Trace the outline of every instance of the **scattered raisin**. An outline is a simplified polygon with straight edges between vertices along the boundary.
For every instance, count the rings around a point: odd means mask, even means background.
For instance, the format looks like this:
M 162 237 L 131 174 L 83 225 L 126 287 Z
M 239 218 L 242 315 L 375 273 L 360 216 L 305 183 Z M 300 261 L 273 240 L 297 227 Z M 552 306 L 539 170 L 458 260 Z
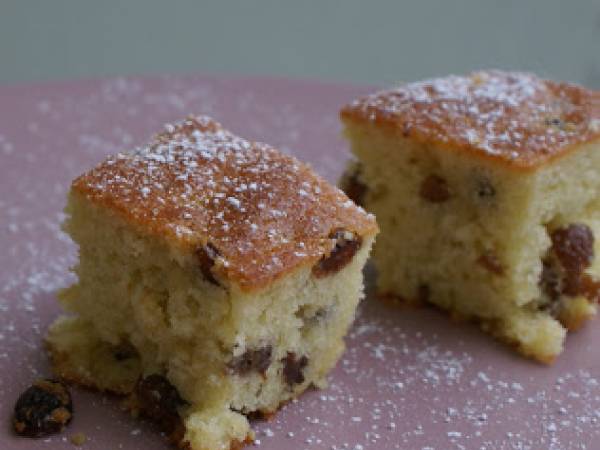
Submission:
M 66 385 L 59 381 L 51 379 L 40 379 L 22 393 L 15 404 L 13 422 L 15 432 L 20 435 L 30 437 L 41 437 L 62 431 L 72 418 L 73 410 L 71 396 Z
M 264 374 L 272 363 L 272 346 L 268 345 L 264 347 L 256 349 L 248 350 L 241 355 L 234 357 L 227 365 L 232 372 L 239 375 L 245 375 L 254 372 Z
M 594 237 L 590 228 L 584 224 L 571 224 L 564 228 L 559 228 L 551 232 L 552 248 L 565 270 L 575 272 L 581 272 L 591 264 L 594 254 Z
M 200 269 L 205 278 L 211 283 L 218 286 L 219 284 L 214 275 L 212 271 L 216 260 L 220 256 L 218 251 L 212 244 L 208 243 L 207 244 L 199 248 L 196 253 L 199 261 Z
M 360 167 L 357 163 L 346 173 L 341 182 L 341 190 L 356 204 L 362 206 L 364 205 L 364 198 L 367 192 L 367 186 L 359 179 Z
M 477 263 L 479 264 L 487 270 L 491 272 L 496 275 L 504 275 L 504 268 L 496 255 L 492 251 L 488 251 L 484 253 L 477 259 Z
M 180 396 L 177 390 L 164 376 L 157 374 L 153 374 L 139 380 L 135 389 L 135 395 L 136 405 L 141 415 L 156 423 L 162 430 L 173 438 L 173 434 L 180 431 L 182 426 L 181 419 L 177 409 L 187 403 Z
M 563 129 L 565 128 L 565 123 L 561 118 L 557 117 L 554 117 L 550 118 L 546 118 L 544 122 L 547 126 L 551 126 Z
M 256 410 L 252 411 L 245 412 L 239 411 L 246 415 L 247 418 L 251 421 L 264 421 L 269 422 L 273 420 L 276 415 L 276 410 L 274 413 L 273 411 L 269 412 L 260 410 Z
M 334 247 L 329 255 L 322 258 L 312 269 L 314 275 L 318 278 L 321 278 L 336 273 L 348 264 L 359 249 L 362 243 L 361 237 L 357 236 L 353 233 L 342 229 L 338 229 L 331 234 L 329 238 L 335 241 Z
M 571 224 L 564 228 L 558 228 L 551 233 L 552 249 L 561 265 L 564 270 L 563 284 L 562 291 L 567 295 L 574 296 L 579 294 L 581 289 L 581 277 L 585 269 L 591 264 L 594 254 L 594 237 L 592 231 L 587 225 L 581 224 Z
M 559 299 L 561 292 L 561 279 L 560 274 L 549 258 L 542 261 L 543 265 L 539 283 L 542 290 L 549 298 L 550 300 L 555 301 Z
M 447 201 L 450 197 L 450 191 L 446 180 L 436 175 L 430 175 L 421 183 L 420 196 L 424 199 L 432 203 L 442 203 Z
M 305 381 L 305 377 L 303 372 L 305 367 L 308 365 L 308 358 L 304 355 L 299 358 L 297 356 L 294 352 L 288 352 L 286 357 L 284 358 L 283 375 L 284 379 L 288 386 L 293 387 L 294 385 L 303 383 Z
M 584 272 L 591 264 L 594 256 L 594 236 L 590 228 L 584 224 L 571 224 L 567 226 L 556 229 L 550 233 L 552 244 L 548 255 L 543 262 L 543 269 L 540 281 L 540 285 L 551 300 L 557 300 L 563 294 L 573 297 L 581 294 L 593 302 L 600 297 L 600 282 Z
M 482 178 L 477 181 L 477 194 L 479 198 L 490 198 L 495 197 L 496 193 L 496 189 L 491 183 L 489 179 L 485 178 Z
M 118 361 L 123 361 L 137 356 L 137 352 L 133 345 L 128 342 L 123 342 L 113 348 L 113 354 L 114 358 Z

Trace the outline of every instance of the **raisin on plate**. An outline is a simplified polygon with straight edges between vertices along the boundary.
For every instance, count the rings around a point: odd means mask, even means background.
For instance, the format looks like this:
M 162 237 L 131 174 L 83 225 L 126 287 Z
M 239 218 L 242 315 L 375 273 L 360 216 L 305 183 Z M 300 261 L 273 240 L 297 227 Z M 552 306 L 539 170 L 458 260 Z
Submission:
M 72 419 L 73 411 L 71 396 L 65 384 L 57 380 L 49 379 L 40 379 L 21 394 L 16 403 L 14 408 L 13 425 L 15 432 L 19 435 L 30 437 L 43 437 L 55 433 L 61 432 Z

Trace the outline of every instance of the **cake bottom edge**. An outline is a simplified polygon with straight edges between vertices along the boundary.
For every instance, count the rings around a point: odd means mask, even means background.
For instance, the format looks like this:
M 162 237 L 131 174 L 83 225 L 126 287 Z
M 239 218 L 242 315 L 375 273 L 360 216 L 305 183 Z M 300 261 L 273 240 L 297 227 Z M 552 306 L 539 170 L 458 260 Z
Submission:
M 138 356 L 126 348 L 121 348 L 102 341 L 90 330 L 81 326 L 84 321 L 75 316 L 60 316 L 51 326 L 46 337 L 45 344 L 54 376 L 67 383 L 88 389 L 113 395 L 123 398 L 122 406 L 135 418 L 142 417 L 155 424 L 165 434 L 172 445 L 184 450 L 212 450 L 218 449 L 239 450 L 254 443 L 254 433 L 246 420 L 251 419 L 271 420 L 281 408 L 291 400 L 282 400 L 275 408 L 267 410 L 258 410 L 246 413 L 230 410 L 223 414 L 217 410 L 193 410 L 183 413 L 172 408 L 173 404 L 177 406 L 179 399 L 174 387 L 162 376 L 154 379 L 149 391 L 155 396 L 157 392 L 169 402 L 163 409 L 170 410 L 176 414 L 165 414 L 146 404 L 145 394 L 139 390 L 140 380 L 147 380 L 153 376 L 142 378 L 142 366 Z M 237 436 L 221 447 L 210 446 L 206 447 L 191 443 L 186 437 L 189 433 L 188 423 L 202 423 L 233 419 L 234 425 L 229 425 Z
M 525 308 L 515 308 L 515 315 L 503 317 L 484 317 L 473 314 L 466 314 L 458 310 L 433 301 L 425 295 L 406 297 L 388 290 L 384 291 L 380 290 L 376 296 L 377 300 L 385 303 L 391 306 L 426 307 L 430 306 L 448 315 L 451 320 L 458 322 L 469 322 L 478 325 L 482 330 L 498 340 L 512 347 L 523 356 L 544 364 L 551 365 L 562 352 L 567 333 L 577 331 L 597 315 L 597 308 L 596 303 L 580 296 L 570 299 L 571 305 L 567 308 L 563 309 L 558 317 L 554 317 L 550 312 L 540 311 L 531 311 Z

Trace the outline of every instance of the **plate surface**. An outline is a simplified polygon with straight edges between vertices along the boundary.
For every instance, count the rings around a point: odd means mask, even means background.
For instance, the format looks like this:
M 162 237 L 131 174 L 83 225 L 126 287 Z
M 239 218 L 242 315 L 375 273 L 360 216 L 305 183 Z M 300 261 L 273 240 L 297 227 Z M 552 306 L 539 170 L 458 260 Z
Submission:
M 42 341 L 46 328 L 60 312 L 54 292 L 72 281 L 68 268 L 75 260 L 76 248 L 58 228 L 70 180 L 111 153 L 144 143 L 162 124 L 180 119 L 189 113 L 207 113 L 240 135 L 270 143 L 311 163 L 318 172 L 335 182 L 348 156 L 336 114 L 341 105 L 373 88 L 265 78 L 220 79 L 213 77 L 128 78 L 0 88 L 0 422 L 0 449 L 74 449 L 68 437 L 79 431 L 88 437 L 82 449 L 169 449 L 163 438 L 147 424 L 134 421 L 119 409 L 119 399 L 74 389 L 75 418 L 64 434 L 36 441 L 12 436 L 9 424 L 12 408 L 20 392 L 35 378 L 50 374 Z M 272 422 L 255 422 L 259 447 L 265 450 L 298 449 L 539 449 L 600 448 L 600 330 L 596 321 L 569 337 L 566 350 L 553 367 L 544 367 L 519 357 L 470 325 L 453 323 L 434 309 L 394 308 L 381 304 L 368 294 L 348 339 L 348 349 L 330 378 L 329 389 L 309 392 L 283 409 Z

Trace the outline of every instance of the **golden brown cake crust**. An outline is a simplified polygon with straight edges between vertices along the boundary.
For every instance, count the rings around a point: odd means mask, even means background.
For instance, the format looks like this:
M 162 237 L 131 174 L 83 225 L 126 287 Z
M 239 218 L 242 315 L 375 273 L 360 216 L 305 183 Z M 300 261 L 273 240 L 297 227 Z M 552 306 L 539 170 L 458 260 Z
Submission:
M 568 152 L 579 145 L 600 138 L 600 92 L 588 90 L 580 86 L 541 79 L 531 74 L 517 72 L 481 71 L 465 76 L 452 76 L 412 83 L 361 98 L 344 107 L 341 112 L 342 119 L 349 122 L 372 122 L 378 125 L 390 126 L 399 131 L 403 136 L 420 142 L 436 144 L 448 149 L 468 151 L 475 156 L 484 157 L 518 169 L 534 168 Z
M 166 126 L 166 131 L 156 136 L 148 146 L 110 157 L 102 163 L 73 182 L 72 192 L 83 195 L 94 203 L 117 213 L 143 233 L 156 236 L 190 252 L 200 251 L 208 245 L 211 255 L 218 262 L 211 270 L 247 291 L 260 288 L 298 267 L 315 263 L 318 259 L 331 252 L 334 242 L 329 236 L 336 229 L 345 229 L 362 236 L 376 234 L 377 228 L 374 217 L 355 205 L 340 191 L 315 174 L 307 165 L 262 143 L 250 142 L 236 136 L 208 117 L 190 117 L 180 124 Z

